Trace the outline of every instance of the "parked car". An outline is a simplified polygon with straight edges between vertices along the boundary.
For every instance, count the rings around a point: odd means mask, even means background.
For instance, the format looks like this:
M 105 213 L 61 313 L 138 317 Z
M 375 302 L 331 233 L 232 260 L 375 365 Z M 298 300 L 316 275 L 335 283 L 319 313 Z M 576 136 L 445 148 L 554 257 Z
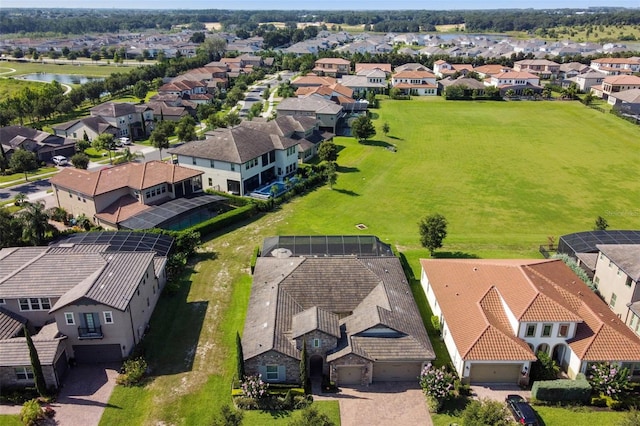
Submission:
M 52 157 L 52 161 L 55 165 L 62 166 L 67 165 L 68 163 L 68 161 L 66 157 L 61 155 L 57 155 L 57 156 Z
M 526 400 L 519 395 L 509 394 L 505 400 L 509 409 L 513 415 L 518 424 L 529 426 L 539 426 L 536 413 Z
M 115 141 L 115 145 L 119 147 L 120 147 L 131 144 L 131 140 L 127 137 L 121 137 Z

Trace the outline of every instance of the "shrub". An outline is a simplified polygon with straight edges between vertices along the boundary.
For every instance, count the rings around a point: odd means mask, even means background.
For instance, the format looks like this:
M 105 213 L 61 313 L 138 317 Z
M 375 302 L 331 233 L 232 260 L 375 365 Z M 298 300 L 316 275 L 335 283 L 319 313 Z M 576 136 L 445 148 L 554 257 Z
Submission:
M 26 403 L 24 402 L 40 397 L 35 387 L 18 387 L 14 388 L 10 387 L 3 387 L 0 396 L 0 403 L 17 404 L 15 405 Z
M 318 412 L 313 406 L 305 408 L 302 412 L 302 417 L 299 419 L 289 422 L 289 426 L 333 426 L 334 424 L 329 418 L 326 414 Z
M 234 398 L 234 402 L 235 404 L 238 409 L 249 410 L 255 410 L 259 409 L 258 403 L 256 399 L 254 398 L 249 397 L 245 396 L 240 396 L 242 397 L 236 397 Z
M 298 396 L 294 396 L 294 409 L 303 409 L 307 407 L 312 404 L 314 398 L 310 395 L 296 395 Z
M 255 204 L 249 204 L 222 214 L 193 226 L 187 229 L 198 232 L 202 235 L 206 235 L 222 229 L 228 226 L 253 216 L 257 213 L 257 208 Z
M 431 315 L 431 322 L 434 329 L 439 335 L 440 333 L 440 319 L 437 315 L 433 315 L 432 317 Z
M 591 385 L 585 380 L 575 380 L 557 379 L 559 380 L 538 381 L 533 384 L 531 394 L 534 399 L 547 402 L 580 402 L 584 403 L 588 402 L 591 394 Z
M 268 383 L 262 382 L 261 375 L 257 375 L 253 376 L 247 376 L 242 382 L 241 387 L 243 391 L 245 396 L 256 399 L 259 399 L 267 396 Z
M 288 408 L 285 409 L 292 409 L 294 405 L 294 398 L 293 394 L 291 390 L 288 390 L 285 397 L 283 400 L 283 404 Z
M 464 384 L 461 380 L 457 379 L 454 382 L 454 391 L 457 396 L 470 396 L 471 394 L 471 389 L 469 384 Z
M 505 405 L 500 402 L 487 399 L 483 399 L 481 400 L 472 400 L 466 407 L 462 413 L 462 424 L 465 426 L 507 426 L 511 424 L 510 420 L 508 418 Z
M 539 351 L 537 354 L 537 360 L 532 364 L 531 371 L 531 380 L 535 381 L 544 380 L 552 380 L 556 379 L 559 371 L 559 368 L 554 360 L 550 356 L 549 354 L 543 351 Z
M 452 395 L 455 377 L 452 373 L 448 372 L 444 366 L 439 369 L 435 368 L 430 362 L 422 369 L 420 377 L 420 385 L 423 390 L 423 392 L 427 398 L 427 402 L 431 411 L 436 412 L 441 408 L 443 402 Z
M 23 404 L 20 414 L 20 418 L 23 423 L 28 426 L 36 425 L 39 421 L 45 417 L 44 411 L 36 399 L 31 399 Z
M 137 357 L 126 360 L 123 365 L 122 372 L 117 379 L 117 384 L 125 386 L 134 386 L 140 383 L 146 372 L 148 366 L 146 361 L 141 357 Z
M 630 377 L 627 369 L 605 362 L 592 364 L 588 370 L 587 379 L 595 391 L 602 393 L 615 399 L 619 399 L 627 390 Z
M 233 409 L 226 404 L 221 407 L 220 416 L 213 423 L 214 426 L 237 426 L 241 425 L 244 417 L 244 414 L 242 410 Z

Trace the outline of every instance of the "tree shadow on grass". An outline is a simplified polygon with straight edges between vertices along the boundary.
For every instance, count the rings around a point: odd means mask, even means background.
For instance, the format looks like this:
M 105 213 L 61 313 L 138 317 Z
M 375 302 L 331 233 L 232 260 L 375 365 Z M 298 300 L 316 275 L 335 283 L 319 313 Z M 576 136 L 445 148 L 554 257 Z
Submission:
M 350 190 L 349 190 L 333 188 L 333 190 L 337 192 L 345 195 L 354 196 L 359 196 L 361 195 L 355 192 Z
M 337 172 L 342 173 L 350 173 L 359 172 L 359 169 L 356 167 L 350 167 L 342 166 L 338 165 L 338 166 L 336 169 Z
M 369 117 L 371 120 L 375 120 L 379 118 L 379 114 L 375 112 L 369 111 L 368 113 Z
M 391 139 L 403 141 L 404 139 L 394 136 L 390 135 L 387 136 Z
M 376 146 L 386 148 L 393 146 L 393 145 L 387 142 L 376 140 L 362 140 L 360 143 L 363 145 L 372 146 Z
M 451 252 L 449 251 L 439 251 L 434 253 L 433 258 L 445 259 L 449 258 L 456 259 L 479 259 L 480 257 L 475 254 L 458 251 Z
M 342 145 L 334 144 L 336 148 L 336 153 L 340 153 L 342 150 L 346 148 L 344 145 Z

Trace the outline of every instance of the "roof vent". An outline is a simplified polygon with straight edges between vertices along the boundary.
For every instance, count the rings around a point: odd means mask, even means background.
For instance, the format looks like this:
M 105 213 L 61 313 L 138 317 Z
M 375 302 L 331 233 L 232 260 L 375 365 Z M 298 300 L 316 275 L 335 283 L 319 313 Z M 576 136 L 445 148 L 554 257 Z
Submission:
M 479 268 L 475 267 L 473 269 L 474 272 L 478 271 L 478 269 Z
M 263 328 L 265 328 L 269 325 L 268 324 L 266 321 L 263 325 Z
M 459 293 L 456 293 L 456 296 L 459 296 Z

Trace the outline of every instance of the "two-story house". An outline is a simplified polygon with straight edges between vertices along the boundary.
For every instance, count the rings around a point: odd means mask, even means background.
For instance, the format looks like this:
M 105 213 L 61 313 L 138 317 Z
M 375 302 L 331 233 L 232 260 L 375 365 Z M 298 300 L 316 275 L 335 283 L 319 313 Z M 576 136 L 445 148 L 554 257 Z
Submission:
M 602 92 L 600 93 L 595 86 L 593 90 L 597 97 L 600 94 L 602 98 L 606 100 L 610 94 L 632 89 L 640 89 L 640 77 L 633 75 L 613 75 L 605 78 L 602 84 Z
M 528 384 L 531 365 L 539 351 L 547 353 L 572 379 L 579 373 L 585 373 L 592 363 L 607 361 L 630 367 L 634 375 L 640 373 L 640 339 L 561 260 L 443 260 L 421 259 L 421 283 L 433 312 L 440 320 L 443 339 L 459 377 L 466 383 L 494 382 Z
M 316 94 L 311 94 L 304 97 L 291 97 L 283 99 L 276 107 L 278 116 L 285 115 L 296 117 L 304 116 L 314 118 L 319 121 L 319 128 L 324 131 L 328 131 L 332 133 L 336 133 L 336 129 L 340 120 L 344 115 L 344 108 L 336 103 L 325 98 L 324 96 Z
M 632 57 L 628 58 L 598 58 L 591 61 L 590 66 L 593 69 L 608 75 L 631 75 L 629 74 L 640 72 L 640 57 Z
M 541 93 L 543 88 L 539 86 L 540 78 L 537 76 L 528 72 L 509 71 L 493 75 L 489 79 L 485 80 L 485 84 L 499 88 L 502 96 L 506 94 L 507 91 L 512 90 L 517 95 L 525 95 L 525 91 L 531 90 L 534 93 Z
M 437 92 L 436 76 L 432 73 L 428 71 L 411 71 L 410 70 L 398 72 L 393 75 L 391 83 L 393 88 L 399 89 L 401 93 L 408 95 L 427 96 L 435 96 Z
M 154 115 L 152 109 L 145 105 L 135 105 L 131 103 L 127 103 L 107 102 L 94 107 L 89 110 L 92 117 L 100 117 L 112 126 L 117 128 L 119 132 L 118 137 L 128 137 L 133 139 L 146 138 L 151 132 Z
M 375 93 L 377 94 L 384 93 L 387 88 L 387 76 L 386 72 L 380 69 L 366 69 L 366 68 L 353 75 L 343 76 L 340 81 L 341 84 L 353 90 L 353 95 L 357 97 L 360 96 L 364 96 L 368 93 Z
M 575 76 L 572 80 L 575 81 L 580 90 L 585 93 L 589 93 L 592 87 L 601 85 L 606 77 L 607 76 L 603 73 L 595 71 L 586 72 L 586 73 Z
M 322 58 L 315 61 L 314 67 L 312 71 L 319 75 L 325 75 L 335 77 L 340 77 L 349 74 L 351 69 L 351 65 L 350 61 L 345 59 L 339 58 Z
M 256 189 L 276 180 L 281 180 L 294 175 L 298 167 L 298 146 L 300 142 L 294 131 L 277 132 L 266 121 L 261 127 L 251 122 L 243 122 L 239 125 L 231 128 L 219 129 L 206 133 L 207 139 L 185 143 L 181 146 L 170 149 L 169 153 L 176 156 L 178 164 L 201 172 L 205 190 L 209 188 L 239 195 L 247 195 Z M 280 117 L 276 119 L 284 126 L 285 122 L 295 123 L 295 117 Z M 315 129 L 315 121 L 311 128 Z
M 113 135 L 114 139 L 118 138 L 120 134 L 120 129 L 110 124 L 108 121 L 101 117 L 97 116 L 98 117 L 86 117 L 51 126 L 57 136 L 72 138 L 75 140 L 80 140 L 85 139 L 85 134 L 88 141 L 92 141 L 97 137 L 103 134 L 109 134 Z
M 39 161 L 51 163 L 53 157 L 57 155 L 63 155 L 69 157 L 75 154 L 75 145 L 76 141 L 68 137 L 59 135 L 53 135 L 49 133 L 28 127 L 18 126 L 8 126 L 4 127 L 0 127 L 0 145 L 2 145 L 2 151 L 8 160 L 16 150 L 23 149 L 34 153 Z
M 640 279 L 640 244 L 597 244 L 598 252 L 593 281 L 598 290 L 613 312 L 635 331 L 640 334 L 640 315 L 636 312 L 640 312 L 640 287 L 638 283 Z
M 192 195 L 202 191 L 201 173 L 193 169 L 157 161 L 142 163 L 131 162 L 94 171 L 71 168 L 65 168 L 50 179 L 53 192 L 57 205 L 76 217 L 84 215 L 96 224 L 109 229 L 118 229 L 121 222 L 170 200 Z
M 513 68 L 515 72 L 527 72 L 535 75 L 542 79 L 548 79 L 559 74 L 560 70 L 560 64 L 546 59 L 524 59 L 526 60 L 515 61 Z
M 40 330 L 33 338 L 45 371 L 45 379 L 49 387 L 59 387 L 69 359 L 87 363 L 119 361 L 129 355 L 145 334 L 152 313 L 166 282 L 165 266 L 172 239 L 165 235 L 124 232 L 97 232 L 74 235 L 69 239 L 47 247 L 13 247 L 0 250 L 0 292 L 2 333 L 0 337 L 0 387 L 32 386 L 34 378 L 29 360 L 26 342 L 21 332 L 22 323 L 32 330 Z
M 390 247 L 373 236 L 284 236 L 265 239 L 261 254 L 256 263 L 242 341 L 246 375 L 260 374 L 266 382 L 300 383 L 300 365 L 303 342 L 306 342 L 308 371 L 311 376 L 324 374 L 340 386 L 365 385 L 374 382 L 399 381 L 415 381 L 424 365 L 434 359 L 435 355 L 399 260 L 392 253 Z

